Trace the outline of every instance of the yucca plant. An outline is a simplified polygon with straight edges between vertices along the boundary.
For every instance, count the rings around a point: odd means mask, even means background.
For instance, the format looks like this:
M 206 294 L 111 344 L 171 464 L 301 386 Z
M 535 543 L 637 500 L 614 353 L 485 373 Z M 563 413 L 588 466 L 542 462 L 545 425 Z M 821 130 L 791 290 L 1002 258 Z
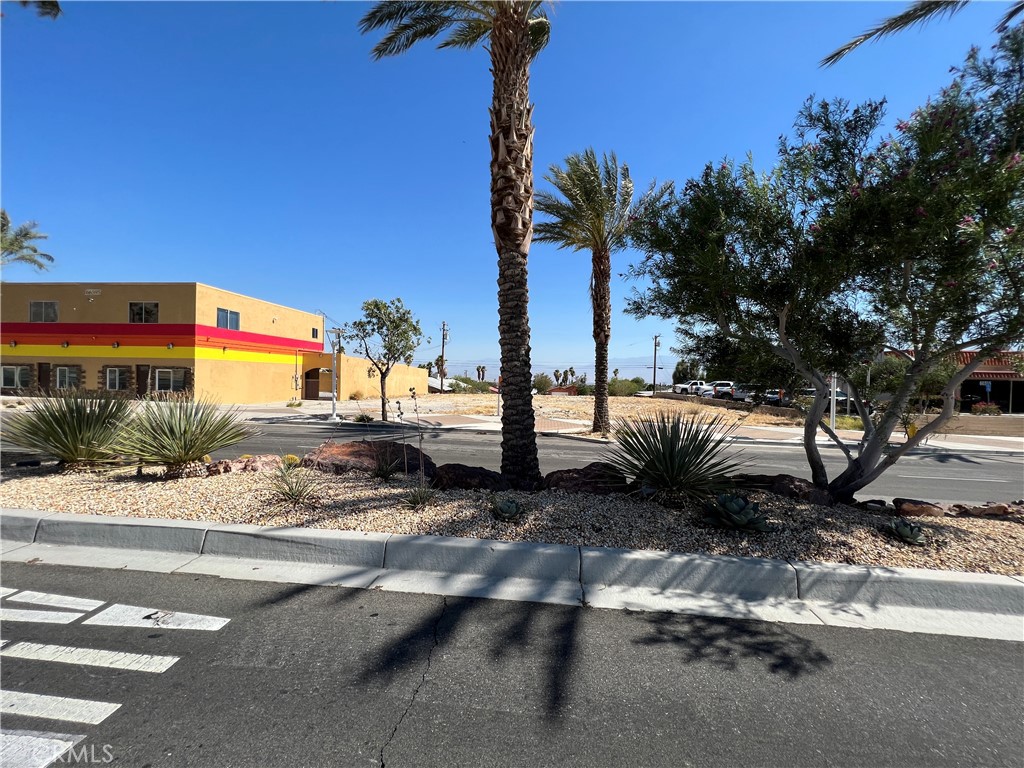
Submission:
M 436 494 L 436 489 L 423 486 L 415 487 L 402 501 L 413 509 L 418 510 L 424 508 L 432 501 Z
M 606 460 L 634 481 L 642 493 L 659 498 L 703 499 L 730 488 L 729 474 L 743 466 L 743 462 L 723 455 L 727 439 L 735 429 L 735 425 L 727 425 L 722 417 L 706 419 L 696 415 L 687 417 L 662 412 L 653 417 L 647 417 L 632 421 L 620 421 L 613 432 L 617 442 Z
M 165 465 L 164 480 L 206 475 L 206 467 L 201 460 L 205 455 L 237 443 L 259 433 L 256 429 L 242 422 L 236 408 L 221 413 L 213 402 L 206 400 L 193 401 L 180 396 L 164 402 L 145 401 L 133 419 L 128 422 L 117 442 L 117 448 L 122 454 L 135 458 L 140 464 Z
M 747 497 L 729 494 L 719 494 L 712 500 L 705 502 L 704 508 L 705 514 L 705 522 L 717 527 L 752 532 L 764 532 L 772 530 L 764 517 L 759 512 L 759 503 L 750 501 Z
M 926 543 L 926 538 L 921 526 L 913 523 L 901 517 L 897 517 L 890 521 L 883 529 L 887 533 L 905 543 L 917 546 L 924 546 Z
M 115 442 L 119 432 L 131 413 L 131 401 L 123 396 L 104 391 L 92 393 L 75 389 L 35 400 L 28 411 L 17 413 L 4 420 L 3 436 L 5 441 L 20 447 L 39 451 L 57 458 L 65 469 L 84 469 L 114 463 L 118 457 Z
M 267 476 L 267 484 L 273 503 L 282 506 L 313 509 L 322 504 L 325 481 L 321 474 L 294 464 L 283 462 L 280 468 Z

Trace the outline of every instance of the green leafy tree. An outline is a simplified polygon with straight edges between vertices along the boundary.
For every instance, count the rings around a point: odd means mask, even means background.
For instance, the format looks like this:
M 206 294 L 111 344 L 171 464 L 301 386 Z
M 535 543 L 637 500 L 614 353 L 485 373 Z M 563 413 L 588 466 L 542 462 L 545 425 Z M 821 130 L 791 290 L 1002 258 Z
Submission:
M 23 263 L 34 267 L 38 270 L 47 270 L 47 264 L 54 261 L 52 256 L 39 250 L 33 241 L 48 239 L 46 235 L 36 231 L 37 222 L 31 221 L 12 229 L 9 217 L 5 210 L 0 209 L 0 240 L 2 240 L 2 256 L 0 256 L 0 266 L 6 266 L 17 263 Z
M 539 394 L 546 394 L 554 386 L 554 382 L 549 374 L 543 373 L 536 374 L 533 379 L 533 388 L 536 389 Z
M 758 175 L 751 164 L 708 166 L 700 178 L 688 182 L 679 198 L 644 225 L 636 238 L 649 256 L 633 273 L 654 280 L 652 289 L 635 295 L 629 311 L 680 319 L 680 334 L 696 339 L 714 335 L 774 353 L 817 390 L 804 425 L 804 446 L 814 483 L 845 501 L 952 418 L 955 390 L 994 351 L 1020 342 L 1024 329 L 1024 254 L 1020 213 L 1024 210 L 1024 169 L 1019 148 L 1024 116 L 1024 28 L 1004 33 L 994 58 L 983 62 L 974 50 L 954 83 L 882 141 L 874 139 L 882 112 L 877 102 L 850 109 L 845 103 L 808 103 L 800 115 L 795 142 L 781 141 L 778 165 L 770 174 Z M 852 382 L 851 372 L 883 348 L 899 353 L 909 365 L 878 425 L 872 424 L 854 384 L 851 388 L 866 434 L 855 455 L 822 421 L 828 397 L 827 375 L 834 370 Z M 942 387 L 943 411 L 896 450 L 888 442 L 906 406 L 932 372 L 963 349 L 978 349 L 974 362 L 958 368 Z M 819 427 L 839 446 L 847 461 L 846 468 L 830 481 L 814 439 Z
M 400 363 L 411 365 L 414 352 L 424 337 L 419 323 L 405 306 L 401 299 L 397 298 L 389 302 L 373 299 L 364 302 L 362 306 L 363 318 L 346 324 L 342 328 L 342 337 L 347 341 L 355 343 L 372 365 L 368 370 L 369 377 L 379 376 L 381 399 L 381 421 L 387 421 L 387 379 L 394 365 Z
M 484 44 L 489 54 L 493 85 L 490 118 L 491 225 L 498 258 L 498 299 L 502 389 L 502 449 L 501 472 L 515 488 L 531 489 L 541 481 L 531 392 L 530 333 L 528 313 L 527 258 L 533 234 L 533 151 L 534 129 L 529 95 L 530 63 L 549 41 L 550 25 L 539 0 L 509 0 L 502 2 L 397 0 L 376 3 L 360 22 L 361 32 L 387 30 L 372 52 L 376 59 L 403 53 L 418 42 L 447 34 L 438 47 L 468 49 Z
M 861 45 L 902 31 L 913 26 L 922 25 L 931 20 L 943 16 L 950 17 L 967 6 L 969 0 L 917 0 L 908 5 L 906 9 L 900 13 L 888 18 L 871 29 L 852 39 L 822 60 L 821 66 L 831 66 Z M 1024 1 L 1018 0 L 1011 4 L 996 27 L 996 31 L 1001 33 L 1007 30 L 1014 19 L 1024 11 Z
M 537 192 L 535 209 L 549 218 L 535 225 L 535 241 L 557 244 L 557 248 L 591 252 L 590 292 L 595 353 L 595 371 L 593 432 L 608 433 L 611 428 L 608 401 L 608 349 L 611 333 L 611 296 L 612 254 L 628 246 L 627 234 L 632 223 L 647 208 L 658 203 L 670 190 L 670 184 L 655 190 L 654 182 L 638 200 L 634 200 L 634 186 L 627 164 L 619 165 L 615 153 L 603 155 L 600 161 L 591 147 L 581 153 L 568 156 L 563 167 L 553 164 L 544 178 L 555 190 Z

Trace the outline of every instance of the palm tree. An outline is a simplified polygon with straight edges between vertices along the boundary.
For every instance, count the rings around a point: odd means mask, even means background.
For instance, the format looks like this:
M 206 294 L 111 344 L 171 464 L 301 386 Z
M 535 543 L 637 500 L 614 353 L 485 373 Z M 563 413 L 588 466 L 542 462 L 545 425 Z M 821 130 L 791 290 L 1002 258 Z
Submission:
M 62 10 L 59 3 L 55 0 L 19 0 L 19 4 L 23 7 L 34 7 L 39 17 L 55 19 L 62 15 Z
M 376 3 L 360 22 L 360 31 L 388 30 L 371 52 L 375 59 L 401 54 L 420 41 L 448 33 L 438 47 L 469 49 L 484 43 L 489 53 L 494 90 L 490 110 L 491 184 L 491 225 L 498 257 L 498 299 L 502 389 L 502 473 L 515 488 L 530 489 L 541 481 L 531 392 L 530 335 L 528 314 L 527 257 L 533 233 L 533 128 L 529 89 L 530 62 L 548 42 L 550 26 L 539 0 L 463 1 L 394 0 Z
M 923 24 L 936 17 L 951 16 L 961 10 L 968 4 L 969 0 L 915 0 L 904 11 L 883 21 L 873 28 L 858 36 L 836 50 L 820 62 L 820 66 L 831 66 L 865 42 L 872 41 L 896 33 L 913 26 Z M 1011 5 L 996 27 L 996 32 L 1002 32 L 1008 28 L 1013 19 L 1024 12 L 1024 0 L 1016 0 Z
M 39 250 L 31 241 L 47 239 L 47 235 L 35 231 L 36 222 L 27 222 L 12 230 L 9 217 L 5 210 L 0 209 L 0 246 L 2 246 L 2 256 L 0 256 L 0 265 L 5 266 L 15 263 L 26 263 L 41 271 L 47 269 L 46 263 L 55 261 L 52 256 Z
M 672 186 L 667 184 L 656 190 L 654 184 L 634 203 L 634 186 L 626 163 L 619 166 L 615 153 L 605 154 L 599 162 L 593 149 L 589 148 L 582 154 L 573 154 L 566 158 L 564 168 L 553 164 L 545 178 L 554 188 L 555 192 L 540 191 L 536 198 L 536 209 L 550 219 L 536 224 L 535 239 L 539 242 L 547 242 L 576 251 L 589 250 L 591 255 L 590 296 L 592 305 L 595 366 L 593 432 L 608 433 L 611 429 L 608 399 L 608 349 L 611 332 L 611 254 L 626 247 L 630 224 L 647 208 L 659 202 Z

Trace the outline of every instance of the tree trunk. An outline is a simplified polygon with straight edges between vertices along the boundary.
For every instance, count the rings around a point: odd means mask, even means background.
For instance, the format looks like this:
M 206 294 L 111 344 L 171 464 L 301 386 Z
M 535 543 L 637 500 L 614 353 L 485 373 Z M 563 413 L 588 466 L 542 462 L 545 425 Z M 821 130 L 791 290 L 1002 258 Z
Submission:
M 493 98 L 491 108 L 491 192 L 492 226 L 498 258 L 498 298 L 502 388 L 502 452 L 501 471 L 515 489 L 533 489 L 541 481 L 531 394 L 532 381 L 528 311 L 527 258 L 532 237 L 533 191 L 533 140 L 532 107 L 529 102 L 529 69 L 531 50 L 528 28 L 529 2 L 514 0 L 495 4 L 490 53 L 493 79 Z
M 384 423 L 388 421 L 387 412 L 387 403 L 386 388 L 387 374 L 380 374 L 381 411 L 381 419 Z
M 609 249 L 592 253 L 591 295 L 593 318 L 593 336 L 595 344 L 595 368 L 594 411 L 592 431 L 607 434 L 611 429 L 608 398 L 608 350 L 611 328 L 611 301 L 610 296 L 611 258 Z

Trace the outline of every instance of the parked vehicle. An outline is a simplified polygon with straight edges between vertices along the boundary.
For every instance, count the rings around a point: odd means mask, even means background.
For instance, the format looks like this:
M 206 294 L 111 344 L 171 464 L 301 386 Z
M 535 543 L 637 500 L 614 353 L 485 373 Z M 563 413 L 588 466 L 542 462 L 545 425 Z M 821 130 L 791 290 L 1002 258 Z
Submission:
M 697 393 L 703 397 L 707 397 L 723 399 L 732 399 L 732 394 L 735 384 L 733 381 L 722 380 L 711 382 Z
M 770 389 L 765 391 L 760 399 L 760 404 L 778 407 L 784 407 L 791 404 L 791 399 L 788 393 L 782 389 Z
M 677 394 L 697 394 L 705 385 L 705 380 L 691 380 L 680 384 L 673 385 L 672 391 Z
M 763 386 L 755 384 L 737 384 L 733 390 L 732 395 L 733 400 L 748 402 L 753 402 L 755 397 L 759 396 L 764 390 Z
M 836 410 L 845 412 L 849 403 L 850 413 L 856 413 L 856 407 L 853 400 L 847 392 L 840 390 L 836 390 Z M 805 388 L 797 391 L 797 397 L 814 399 L 816 391 L 814 388 Z M 869 401 L 864 400 L 863 404 L 866 408 L 869 414 L 875 410 L 874 405 Z M 830 410 L 831 406 L 831 397 L 826 397 L 826 412 Z

